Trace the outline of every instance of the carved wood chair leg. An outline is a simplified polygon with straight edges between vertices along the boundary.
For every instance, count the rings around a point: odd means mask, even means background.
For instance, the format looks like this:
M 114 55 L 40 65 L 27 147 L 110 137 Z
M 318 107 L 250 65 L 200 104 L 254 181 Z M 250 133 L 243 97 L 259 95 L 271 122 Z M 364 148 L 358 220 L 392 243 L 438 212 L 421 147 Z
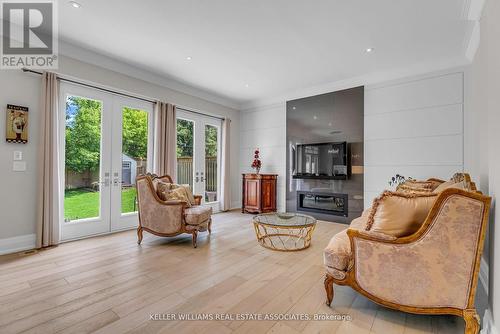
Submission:
M 140 225 L 137 229 L 138 241 L 136 242 L 140 245 L 142 241 L 143 237 L 142 227 L 141 229 Z
M 208 231 L 210 235 L 211 233 L 211 229 L 212 219 L 210 218 L 208 225 Z
M 334 296 L 333 283 L 333 277 L 331 277 L 331 276 L 327 274 L 325 275 L 324 284 L 327 296 L 327 298 L 326 305 L 330 306 Z
M 192 239 L 193 247 L 196 248 L 197 248 L 197 231 L 194 231 L 192 235 Z
M 463 316 L 465 323 L 465 334 L 477 334 L 479 333 L 480 325 L 480 319 L 475 309 L 468 309 L 463 311 Z

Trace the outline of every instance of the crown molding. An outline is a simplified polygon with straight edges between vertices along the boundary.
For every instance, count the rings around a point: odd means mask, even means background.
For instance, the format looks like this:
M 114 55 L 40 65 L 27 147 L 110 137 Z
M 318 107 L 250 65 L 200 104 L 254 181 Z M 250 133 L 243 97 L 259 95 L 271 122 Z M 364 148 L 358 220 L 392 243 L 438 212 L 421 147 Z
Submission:
M 164 87 L 185 94 L 189 95 L 236 110 L 240 110 L 241 104 L 237 101 L 211 93 L 180 82 L 174 79 L 152 72 L 151 70 L 139 67 L 96 52 L 64 41 L 59 41 L 59 53 L 64 56 L 68 57 L 122 74 L 144 81 Z
M 469 62 L 473 62 L 476 53 L 479 47 L 480 43 L 480 21 L 482 16 L 482 12 L 485 4 L 485 0 L 465 0 L 461 16 L 463 20 L 471 21 L 471 23 L 468 28 L 464 37 L 464 52 L 465 56 Z

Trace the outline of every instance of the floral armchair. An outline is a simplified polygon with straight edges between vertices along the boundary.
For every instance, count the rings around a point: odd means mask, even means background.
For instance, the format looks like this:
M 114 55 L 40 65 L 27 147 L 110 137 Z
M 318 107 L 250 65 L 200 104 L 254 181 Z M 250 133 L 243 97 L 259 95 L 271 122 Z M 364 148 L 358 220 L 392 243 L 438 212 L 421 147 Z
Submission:
M 474 303 L 480 265 L 491 199 L 478 192 L 452 188 L 445 190 L 438 195 L 426 219 L 416 232 L 408 236 L 398 237 L 367 231 L 357 226 L 355 220 L 346 232 L 351 254 L 345 261 L 345 269 L 341 270 L 333 266 L 339 262 L 327 261 L 327 250 L 325 250 L 325 265 L 326 269 L 325 286 L 327 297 L 327 305 L 331 304 L 334 295 L 333 284 L 348 285 L 374 302 L 390 308 L 416 314 L 450 314 L 465 318 L 465 334 L 477 334 L 479 330 L 479 320 Z
M 157 194 L 155 183 L 158 181 L 172 183 L 171 177 L 167 175 L 160 177 L 150 174 L 137 177 L 136 181 L 138 206 L 139 212 L 139 225 L 137 230 L 138 238 L 138 244 L 140 244 L 143 238 L 143 230 L 158 236 L 169 237 L 178 235 L 184 233 L 192 234 L 193 247 L 197 248 L 197 236 L 199 232 L 208 230 L 211 234 L 211 222 L 212 208 L 201 206 L 201 196 L 197 195 L 194 196 L 196 205 L 189 207 L 188 202 L 177 200 L 163 201 Z

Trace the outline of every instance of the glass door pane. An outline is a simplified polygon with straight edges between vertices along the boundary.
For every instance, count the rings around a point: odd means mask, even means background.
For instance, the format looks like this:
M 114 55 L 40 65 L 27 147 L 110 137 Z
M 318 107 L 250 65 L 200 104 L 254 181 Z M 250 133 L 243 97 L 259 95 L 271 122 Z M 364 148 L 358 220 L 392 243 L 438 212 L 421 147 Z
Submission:
M 214 202 L 218 201 L 218 159 L 219 141 L 218 128 L 212 125 L 206 124 L 205 127 L 205 197 L 205 202 Z
M 101 181 L 101 122 L 103 105 L 102 101 L 81 97 L 69 95 L 66 99 L 65 144 L 65 173 L 64 220 L 68 222 L 76 220 L 100 217 Z
M 143 110 L 124 107 L 122 110 L 122 145 L 121 168 L 121 213 L 129 213 L 137 211 L 136 202 L 136 195 L 135 180 L 138 175 L 145 174 L 148 169 L 148 112 Z
M 195 141 L 194 134 L 195 126 L 194 121 L 181 118 L 177 118 L 177 184 L 189 184 L 191 189 L 194 191 L 194 145 Z

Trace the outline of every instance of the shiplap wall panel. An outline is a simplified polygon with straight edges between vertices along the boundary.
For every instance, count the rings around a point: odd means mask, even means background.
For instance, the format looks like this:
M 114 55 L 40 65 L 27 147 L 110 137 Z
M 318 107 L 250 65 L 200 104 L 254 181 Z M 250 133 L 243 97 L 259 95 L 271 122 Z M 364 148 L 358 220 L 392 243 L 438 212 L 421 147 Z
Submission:
M 378 139 L 388 139 L 388 136 L 394 138 L 417 137 L 462 134 L 463 129 L 462 104 L 454 104 L 450 105 L 401 111 L 370 115 L 366 116 L 365 140 Z M 389 125 L 392 131 L 387 135 L 386 131 Z M 443 124 L 448 124 L 444 127 L 443 128 Z
M 241 112 L 240 151 L 240 169 L 242 173 L 253 172 L 253 170 L 250 166 L 252 162 L 254 149 L 259 147 L 262 164 L 261 173 L 267 173 L 278 174 L 277 187 L 277 206 L 279 211 L 285 211 L 286 207 L 285 203 L 286 199 L 285 192 L 286 173 L 285 175 L 286 163 L 286 104 L 283 103 Z
M 423 179 L 431 177 L 449 178 L 454 172 L 463 171 L 463 73 L 452 73 L 432 77 L 402 80 L 396 83 L 365 88 L 365 207 L 370 206 L 374 197 L 389 187 L 387 183 L 390 177 L 397 174 Z
M 462 164 L 463 159 L 462 140 L 462 135 L 451 135 L 440 136 L 385 139 L 381 139 L 365 141 L 365 162 L 366 166 L 382 166 L 431 165 L 457 165 Z
M 369 115 L 415 109 L 453 104 L 463 104 L 463 73 L 454 73 L 428 78 L 413 80 L 405 83 L 393 84 L 386 86 L 381 86 L 365 90 L 365 115 Z

